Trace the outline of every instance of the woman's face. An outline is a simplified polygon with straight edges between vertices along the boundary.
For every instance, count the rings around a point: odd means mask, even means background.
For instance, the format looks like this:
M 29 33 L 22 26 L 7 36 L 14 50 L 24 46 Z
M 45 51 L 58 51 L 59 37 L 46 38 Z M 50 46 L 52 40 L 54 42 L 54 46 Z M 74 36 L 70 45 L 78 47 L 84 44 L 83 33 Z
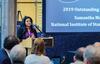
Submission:
M 31 25 L 31 21 L 28 17 L 25 22 L 25 25 L 28 27 L 32 26 Z

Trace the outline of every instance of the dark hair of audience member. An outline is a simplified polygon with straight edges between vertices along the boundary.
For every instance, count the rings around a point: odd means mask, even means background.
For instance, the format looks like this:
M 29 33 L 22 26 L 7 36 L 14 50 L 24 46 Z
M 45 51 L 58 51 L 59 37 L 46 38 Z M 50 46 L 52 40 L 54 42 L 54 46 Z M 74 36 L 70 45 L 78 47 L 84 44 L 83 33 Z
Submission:
M 85 48 L 84 47 L 80 47 L 80 48 L 76 50 L 75 57 L 77 60 L 83 61 L 84 59 L 83 58 L 83 54 L 85 50 Z
M 5 38 L 4 43 L 4 48 L 9 50 L 13 49 L 11 48 L 20 42 L 19 41 L 16 36 L 13 35 L 9 35 L 9 36 Z
M 80 51 L 80 54 L 79 51 L 76 55 L 75 53 L 75 58 L 78 60 L 83 61 L 84 60 L 83 57 L 83 53 L 82 55 Z

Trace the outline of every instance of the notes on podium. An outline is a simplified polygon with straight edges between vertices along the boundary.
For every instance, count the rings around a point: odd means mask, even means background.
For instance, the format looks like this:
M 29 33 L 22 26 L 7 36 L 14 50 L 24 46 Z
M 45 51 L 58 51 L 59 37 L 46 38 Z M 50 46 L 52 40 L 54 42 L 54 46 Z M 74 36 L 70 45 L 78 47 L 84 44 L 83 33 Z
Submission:
M 23 41 L 19 44 L 26 48 L 32 48 L 32 38 L 30 36 L 29 38 L 22 40 Z

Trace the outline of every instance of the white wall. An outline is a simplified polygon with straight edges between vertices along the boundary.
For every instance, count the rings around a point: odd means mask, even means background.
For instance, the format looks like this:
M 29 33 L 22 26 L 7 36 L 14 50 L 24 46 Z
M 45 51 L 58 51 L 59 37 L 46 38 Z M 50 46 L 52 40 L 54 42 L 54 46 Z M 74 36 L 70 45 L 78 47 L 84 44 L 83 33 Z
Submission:
M 2 17 L 1 30 L 1 47 L 3 47 L 3 44 L 4 38 L 10 34 L 15 34 L 16 22 L 15 24 L 16 20 L 16 3 L 15 5 L 16 1 L 17 0 L 2 0 Z

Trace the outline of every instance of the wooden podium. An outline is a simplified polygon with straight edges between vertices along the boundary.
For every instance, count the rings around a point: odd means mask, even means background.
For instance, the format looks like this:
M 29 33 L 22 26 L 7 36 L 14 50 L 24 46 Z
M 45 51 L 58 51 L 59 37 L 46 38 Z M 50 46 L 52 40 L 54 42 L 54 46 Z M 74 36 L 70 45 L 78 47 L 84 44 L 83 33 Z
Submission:
M 31 54 L 32 48 L 32 42 L 33 44 L 32 40 L 33 40 L 30 36 L 29 38 L 22 40 L 23 41 L 19 44 L 22 46 L 26 49 L 26 56 L 30 54 Z
M 19 44 L 25 48 L 27 53 L 26 54 L 26 55 L 31 54 L 32 49 L 34 41 L 34 38 L 33 40 L 30 36 L 29 38 L 22 40 L 23 41 Z M 48 47 L 53 47 L 54 45 L 54 38 L 52 37 L 41 37 L 39 38 L 43 38 L 44 42 L 45 42 L 45 46 Z
M 30 36 L 29 38 L 22 40 L 23 41 L 19 44 L 26 48 L 32 48 L 32 42 L 33 44 L 32 40 L 33 40 Z
M 54 45 L 54 38 L 52 37 L 43 37 L 44 43 L 45 41 L 45 46 L 48 47 L 53 47 Z

